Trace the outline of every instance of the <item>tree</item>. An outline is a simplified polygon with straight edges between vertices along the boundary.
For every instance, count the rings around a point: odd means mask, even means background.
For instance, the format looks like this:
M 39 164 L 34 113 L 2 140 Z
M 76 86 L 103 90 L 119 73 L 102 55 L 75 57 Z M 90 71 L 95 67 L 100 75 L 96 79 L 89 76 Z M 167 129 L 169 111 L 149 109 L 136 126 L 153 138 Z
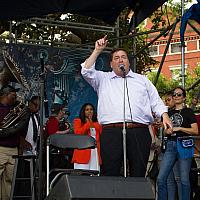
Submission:
M 12 24 L 12 33 L 16 38 L 20 38 L 22 40 L 31 40 L 31 42 L 37 41 L 36 44 L 42 44 L 54 46 L 58 46 L 67 43 L 83 45 L 92 44 L 98 39 L 107 34 L 110 41 L 110 47 L 116 47 L 116 42 L 119 38 L 117 38 L 115 33 L 104 33 L 96 31 L 87 31 L 70 27 L 65 26 L 42 24 L 30 23 L 22 21 L 17 21 Z M 129 33 L 130 25 L 127 20 L 130 9 L 126 9 L 119 15 L 119 31 L 120 39 L 120 46 L 126 49 L 129 53 L 133 54 L 133 42 L 132 37 Z M 66 14 L 64 18 L 62 14 L 53 14 L 43 17 L 52 22 L 74 22 L 91 24 L 108 26 L 102 21 L 89 17 L 71 14 Z M 137 66 L 137 72 L 141 73 L 148 70 L 149 66 L 153 66 L 158 63 L 149 55 L 149 50 L 146 48 L 136 56 Z M 163 26 L 166 25 L 166 20 L 168 19 L 163 20 L 163 13 L 167 13 L 166 9 L 162 9 L 166 6 L 163 6 L 155 12 L 151 17 L 154 25 L 151 29 L 156 29 L 161 22 Z M 136 37 L 136 53 L 146 44 L 147 35 L 141 35 Z M 0 21 L 0 34 L 5 31 L 9 31 L 9 22 L 5 21 Z M 170 0 L 168 4 L 173 11 L 180 11 L 180 4 L 175 4 Z M 136 28 L 135 32 L 139 32 L 144 31 L 141 25 Z
M 170 92 L 174 88 L 178 86 L 179 86 L 179 82 L 175 80 L 170 80 L 165 77 L 161 74 L 160 75 L 158 79 L 158 83 L 157 81 L 156 87 L 160 95 L 162 96 L 167 93 Z M 156 77 L 157 72 L 149 72 L 147 75 L 149 79 L 149 81 L 150 79 L 153 84 Z
M 187 97 L 187 101 L 190 105 L 192 100 L 193 97 L 197 97 L 198 93 L 200 93 L 200 86 L 198 80 L 199 80 L 200 74 L 200 65 L 198 65 L 194 70 L 193 72 L 187 72 L 186 83 Z M 198 84 L 194 87 L 191 88 L 192 84 L 193 86 L 194 84 L 195 83 L 198 82 Z
M 181 7 L 181 3 L 173 0 L 168 0 L 164 5 L 159 8 L 154 12 L 152 14 L 149 18 L 151 19 L 153 26 L 151 27 L 153 31 L 154 30 L 169 25 L 173 22 L 174 22 L 176 17 L 181 17 L 181 12 L 182 8 Z M 186 0 L 184 6 L 185 6 L 184 9 L 186 9 L 186 7 L 190 2 L 191 4 L 192 0 Z
M 120 40 L 120 46 L 126 49 L 129 53 L 133 53 L 133 45 L 132 36 L 128 36 L 130 25 L 127 20 L 127 17 L 130 11 L 131 10 L 126 9 L 119 15 L 119 32 L 120 38 L 117 38 L 116 33 L 110 33 L 104 32 L 92 31 L 92 29 L 87 31 L 75 28 L 64 26 L 55 26 L 44 24 L 40 24 L 32 22 L 30 23 L 22 21 L 12 21 L 12 33 L 16 39 L 24 40 L 34 42 L 35 40 L 35 44 L 44 44 L 54 46 L 58 43 L 70 43 L 75 45 L 79 44 L 83 45 L 92 44 L 98 39 L 107 34 L 110 41 L 109 44 L 110 47 L 116 47 L 116 41 Z M 55 14 L 44 17 L 53 22 L 75 22 L 85 24 L 89 24 L 103 26 L 109 26 L 102 21 L 89 17 L 72 14 L 68 14 L 63 18 L 61 18 L 61 14 Z M 145 49 L 144 51 L 137 55 L 136 59 L 137 59 L 138 72 L 141 73 L 146 68 L 151 65 L 155 65 L 155 60 L 150 57 L 148 49 Z M 136 37 L 136 52 L 143 46 L 145 45 L 145 35 Z M 1 28 L 1 32 L 8 31 L 9 29 L 9 22 L 5 22 L 0 21 Z M 137 28 L 137 31 L 140 31 L 140 28 Z M 126 39 L 119 39 L 125 37 Z
M 186 86 L 187 97 L 186 102 L 189 106 L 191 104 L 192 98 L 197 96 L 200 91 L 200 88 L 199 83 L 193 88 L 191 88 L 192 85 L 199 80 L 200 74 L 200 65 L 198 66 L 197 66 L 193 72 L 191 72 L 187 71 Z M 160 74 L 156 87 L 160 95 L 162 96 L 168 92 L 172 91 L 175 87 L 181 86 L 179 80 L 170 79 L 172 80 L 170 80 L 165 77 L 161 74 Z M 148 72 L 147 75 L 148 77 L 152 82 L 153 83 L 155 79 L 156 75 L 157 72 Z

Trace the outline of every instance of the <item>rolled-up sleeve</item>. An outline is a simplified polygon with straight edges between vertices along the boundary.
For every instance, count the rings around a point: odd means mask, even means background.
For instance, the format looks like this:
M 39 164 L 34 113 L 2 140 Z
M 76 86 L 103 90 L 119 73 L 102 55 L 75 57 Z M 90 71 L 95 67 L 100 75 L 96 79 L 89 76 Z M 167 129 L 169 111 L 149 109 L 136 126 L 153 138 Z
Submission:
M 81 68 L 81 73 L 84 79 L 93 87 L 96 92 L 98 87 L 98 83 L 97 70 L 95 68 L 95 64 L 92 65 L 91 68 L 87 69 L 86 67 L 85 69 L 85 62 L 81 64 L 82 70 Z

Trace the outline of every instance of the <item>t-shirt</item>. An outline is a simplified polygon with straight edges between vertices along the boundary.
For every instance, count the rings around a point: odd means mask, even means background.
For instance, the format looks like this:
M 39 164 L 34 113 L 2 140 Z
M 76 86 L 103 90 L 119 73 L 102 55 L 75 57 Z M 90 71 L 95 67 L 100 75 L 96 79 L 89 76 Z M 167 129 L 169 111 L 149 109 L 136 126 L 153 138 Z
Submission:
M 176 110 L 174 109 L 169 111 L 169 116 L 172 121 L 174 127 L 180 127 L 191 128 L 191 124 L 196 123 L 197 123 L 195 115 L 192 109 L 190 108 L 184 108 L 180 110 Z M 180 137 L 181 136 L 188 136 L 188 134 L 181 131 L 177 131 L 176 134 L 176 136 Z

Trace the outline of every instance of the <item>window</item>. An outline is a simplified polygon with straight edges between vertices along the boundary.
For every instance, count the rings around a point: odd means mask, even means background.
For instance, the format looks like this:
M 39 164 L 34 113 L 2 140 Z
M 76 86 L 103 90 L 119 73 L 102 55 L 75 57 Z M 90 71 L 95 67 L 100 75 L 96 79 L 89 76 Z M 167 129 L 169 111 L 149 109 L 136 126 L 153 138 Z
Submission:
M 181 44 L 179 43 L 174 43 L 172 44 L 171 45 L 171 53 L 177 53 L 181 52 Z
M 181 65 L 177 65 L 175 66 L 170 66 L 169 68 L 171 72 L 171 75 L 172 79 L 177 80 L 181 80 L 182 78 L 182 73 L 181 75 L 182 72 Z M 186 74 L 187 64 L 186 66 L 185 64 L 185 76 Z
M 150 56 L 154 56 L 159 55 L 158 48 L 158 46 L 150 46 L 149 49 Z

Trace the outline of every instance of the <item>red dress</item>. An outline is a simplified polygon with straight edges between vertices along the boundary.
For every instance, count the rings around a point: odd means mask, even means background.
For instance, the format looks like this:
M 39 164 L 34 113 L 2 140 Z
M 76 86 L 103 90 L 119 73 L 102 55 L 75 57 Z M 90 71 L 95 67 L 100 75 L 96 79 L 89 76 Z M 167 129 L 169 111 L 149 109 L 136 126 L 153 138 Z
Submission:
M 74 152 L 72 160 L 72 163 L 85 164 L 89 163 L 91 155 L 91 149 L 87 149 L 81 150 L 75 149 Z M 77 119 L 74 119 L 74 124 L 73 122 L 74 128 L 74 133 L 77 134 L 82 134 L 91 135 L 90 132 L 90 126 L 91 126 L 90 122 L 86 122 L 85 124 L 82 124 L 80 119 L 79 118 L 75 118 Z M 102 126 L 97 122 L 93 122 L 93 127 L 95 128 L 96 132 L 96 137 L 97 147 L 99 159 L 99 164 L 101 164 L 100 153 L 100 135 L 102 131 Z

